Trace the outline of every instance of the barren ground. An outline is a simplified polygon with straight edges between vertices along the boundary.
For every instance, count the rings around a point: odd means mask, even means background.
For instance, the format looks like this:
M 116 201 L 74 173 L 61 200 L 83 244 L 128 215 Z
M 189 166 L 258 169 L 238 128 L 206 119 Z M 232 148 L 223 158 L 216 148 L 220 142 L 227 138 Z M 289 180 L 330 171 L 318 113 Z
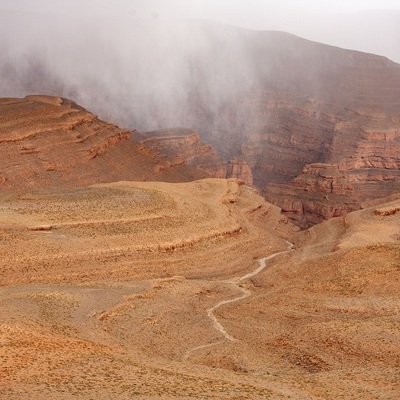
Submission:
M 378 214 L 376 209 L 398 206 L 398 201 L 351 214 L 346 217 L 329 221 L 304 232 L 297 232 L 280 214 L 279 209 L 265 202 L 255 191 L 232 180 L 209 179 L 186 184 L 132 183 L 123 182 L 78 189 L 39 191 L 2 197 L 0 204 L 0 399 L 9 399 L 274 399 L 398 399 L 400 395 L 400 299 L 399 280 L 400 276 L 399 213 Z M 284 238 L 296 244 L 294 250 L 270 259 L 262 272 L 240 282 L 241 288 L 231 282 L 258 268 L 258 259 L 288 249 Z M 213 313 L 218 321 L 235 340 L 230 341 L 214 327 L 207 311 L 221 301 L 236 298 L 245 291 L 251 292 L 247 298 L 218 307 Z

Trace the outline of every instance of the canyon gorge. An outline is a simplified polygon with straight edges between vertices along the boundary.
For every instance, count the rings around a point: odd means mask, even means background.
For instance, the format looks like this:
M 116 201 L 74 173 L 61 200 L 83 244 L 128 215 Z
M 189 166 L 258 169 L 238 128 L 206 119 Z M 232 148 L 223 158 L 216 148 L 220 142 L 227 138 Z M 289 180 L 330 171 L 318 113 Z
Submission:
M 282 32 L 249 30 L 206 21 L 177 21 L 79 17 L 49 18 L 39 27 L 37 16 L 6 10 L 0 44 L 0 155 L 0 400 L 184 399 L 398 400 L 400 389 L 400 66 L 384 57 L 320 44 Z M 43 31 L 51 33 L 53 41 L 41 41 Z M 13 26 L 21 41 L 14 46 Z
M 32 68 L 28 69 L 3 61 L 0 70 L 4 78 L 3 91 L 24 95 L 28 92 L 44 92 L 73 99 L 108 121 L 112 121 L 137 135 L 138 141 L 180 162 L 202 169 L 206 174 L 216 177 L 237 177 L 257 188 L 267 200 L 281 207 L 290 219 L 303 229 L 330 217 L 342 215 L 361 208 L 364 202 L 399 191 L 399 147 L 400 66 L 384 57 L 319 44 L 283 32 L 253 31 L 203 21 L 174 23 L 166 21 L 140 22 L 132 25 L 122 19 L 116 30 L 100 32 L 94 26 L 92 36 L 82 45 L 92 56 L 86 60 L 80 75 L 73 69 L 65 73 L 62 64 L 51 70 L 49 62 L 39 58 L 32 48 L 27 55 Z M 102 62 L 104 44 L 122 36 L 140 38 L 140 45 L 133 43 L 121 53 L 110 48 L 110 56 L 118 60 L 105 71 Z M 74 74 L 78 86 L 69 84 L 70 74 Z M 73 50 L 66 42 L 64 58 Z M 84 79 L 86 68 L 92 74 L 91 79 Z M 73 37 L 74 33 L 67 24 L 65 31 Z M 179 134 L 187 138 L 178 144 Z M 191 37 L 192 41 L 183 41 L 182 37 Z M 152 65 L 147 70 L 140 65 Z M 114 83 L 108 84 L 111 75 Z

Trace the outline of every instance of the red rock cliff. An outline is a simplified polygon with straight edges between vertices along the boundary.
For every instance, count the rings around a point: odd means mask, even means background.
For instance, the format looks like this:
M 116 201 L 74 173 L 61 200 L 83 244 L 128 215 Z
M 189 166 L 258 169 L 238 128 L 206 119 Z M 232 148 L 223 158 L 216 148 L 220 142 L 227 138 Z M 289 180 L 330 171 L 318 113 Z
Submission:
M 35 68 L 24 69 L 2 62 L 0 66 L 7 87 L 22 88 L 26 92 L 38 87 L 48 92 L 79 97 L 98 113 L 144 132 L 170 126 L 190 127 L 199 133 L 202 141 L 211 145 L 224 161 L 239 159 L 249 165 L 255 186 L 278 205 L 286 205 L 289 200 L 286 196 L 288 186 L 303 210 L 309 210 L 305 223 L 330 217 L 333 213 L 322 206 L 314 212 L 321 188 L 328 184 L 327 171 L 320 168 L 321 178 L 309 177 L 312 171 L 304 167 L 313 164 L 337 165 L 341 176 L 331 176 L 332 192 L 329 197 L 334 214 L 345 212 L 350 208 L 358 208 L 362 202 L 400 190 L 398 155 L 399 151 L 400 65 L 380 56 L 323 45 L 281 32 L 258 32 L 210 23 L 194 22 L 178 24 L 158 21 L 151 24 L 129 24 L 124 31 L 141 41 L 132 41 L 132 59 L 116 54 L 117 62 L 108 65 L 104 72 L 97 61 L 104 59 L 104 43 L 90 43 L 86 74 L 78 78 L 80 85 L 73 91 L 71 82 L 61 82 L 44 60 L 38 60 L 35 53 L 26 56 Z M 206 145 L 193 143 L 200 155 L 188 149 L 191 138 L 178 141 L 188 151 L 188 161 L 180 156 L 184 163 L 196 163 L 216 176 L 222 172 L 213 155 L 207 156 Z M 180 40 L 187 37 L 197 37 L 194 41 Z M 342 193 L 349 184 L 353 191 Z
M 164 155 L 170 160 L 174 162 L 189 165 L 205 172 L 213 177 L 222 178 L 237 178 L 241 180 L 246 184 L 251 186 L 253 182 L 251 169 L 245 161 L 235 158 L 228 161 L 224 162 L 211 145 L 202 142 L 198 133 L 192 129 L 178 128 L 169 128 L 143 133 L 134 133 L 134 138 L 147 147 L 152 149 Z
M 82 186 L 95 183 L 125 180 L 156 180 L 177 182 L 199 179 L 208 175 L 188 166 L 174 165 L 159 154 L 144 147 L 131 140 L 131 132 L 121 129 L 114 125 L 102 121 L 73 102 L 62 98 L 43 96 L 30 96 L 24 99 L 0 99 L 0 188 L 2 192 L 44 187 Z

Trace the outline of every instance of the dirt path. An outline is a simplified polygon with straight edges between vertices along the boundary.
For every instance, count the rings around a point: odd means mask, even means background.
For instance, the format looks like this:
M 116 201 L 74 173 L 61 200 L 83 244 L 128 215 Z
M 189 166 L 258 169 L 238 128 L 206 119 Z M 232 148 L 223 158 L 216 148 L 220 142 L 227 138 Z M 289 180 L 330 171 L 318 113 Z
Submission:
M 241 282 L 256 276 L 266 268 L 266 261 L 270 260 L 282 254 L 288 253 L 293 250 L 293 244 L 285 240 L 289 249 L 283 251 L 274 253 L 266 257 L 259 259 L 259 267 L 253 271 L 244 275 L 241 277 L 221 281 L 221 283 L 235 286 L 238 290 L 242 292 L 242 295 L 234 298 L 233 299 L 223 300 L 207 310 L 207 316 L 211 319 L 214 328 L 223 335 L 225 339 L 231 342 L 238 341 L 238 340 L 228 333 L 221 323 L 218 320 L 214 313 L 216 309 L 224 305 L 242 300 L 250 296 L 252 292 L 248 289 L 241 286 Z M 224 342 L 223 340 L 213 343 L 197 346 L 187 351 L 183 357 L 183 361 L 187 361 L 193 353 L 201 349 L 215 346 Z

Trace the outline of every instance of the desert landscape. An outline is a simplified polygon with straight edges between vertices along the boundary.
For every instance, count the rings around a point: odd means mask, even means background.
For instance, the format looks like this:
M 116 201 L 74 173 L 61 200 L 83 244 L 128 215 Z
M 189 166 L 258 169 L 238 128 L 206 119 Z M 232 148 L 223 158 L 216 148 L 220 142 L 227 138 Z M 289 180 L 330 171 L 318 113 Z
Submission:
M 25 167 L 31 162 L 38 172 L 25 179 L 21 173 L 31 173 L 33 168 L 18 167 L 22 177 L 6 173 L 13 170 L 5 166 L 0 203 L 1 303 L 1 399 L 135 398 L 262 399 L 353 399 L 396 399 L 399 395 L 400 352 L 399 309 L 400 248 L 399 239 L 400 200 L 397 195 L 363 204 L 363 209 L 301 231 L 274 205 L 267 202 L 258 191 L 238 179 L 205 178 L 193 181 L 193 174 L 202 172 L 181 162 L 169 162 L 158 153 L 127 140 L 126 144 L 148 164 L 146 175 L 136 167 L 137 180 L 92 184 L 82 179 L 81 169 L 97 171 L 94 180 L 112 180 L 101 172 L 103 163 L 114 166 L 124 153 L 116 152 L 122 140 L 110 141 L 100 128 L 104 124 L 64 99 L 40 97 L 2 100 L 2 142 L 10 159 L 19 160 L 20 155 L 13 153 L 29 146 Z M 44 168 L 53 152 L 48 145 L 56 143 L 68 154 L 80 132 L 84 132 L 88 140 L 82 158 L 73 158 L 66 174 L 62 164 L 49 171 Z M 23 128 L 27 113 L 15 116 L 14 108 L 41 116 L 43 122 L 35 130 Z M 108 143 L 96 157 L 91 157 L 87 144 L 94 133 L 94 139 Z M 39 139 L 47 135 L 68 140 L 60 143 L 51 140 L 45 147 Z M 76 125 L 63 122 L 65 112 L 84 122 Z M 183 174 L 191 182 L 158 182 L 160 175 L 174 181 Z M 44 178 L 49 173 L 55 174 L 52 183 Z M 113 136 L 119 128 L 107 125 Z
M 29 46 L 25 50 L 25 59 L 21 60 L 9 49 L 10 57 L 0 61 L 4 91 L 18 97 L 40 93 L 71 99 L 97 115 L 99 119 L 112 122 L 132 133 L 134 140 L 178 163 L 201 169 L 210 176 L 222 178 L 236 177 L 257 188 L 268 201 L 280 207 L 293 223 L 302 228 L 360 209 L 363 202 L 400 191 L 399 127 L 400 87 L 400 66 L 383 56 L 320 44 L 285 32 L 273 31 L 256 31 L 205 21 L 135 21 L 127 19 L 105 21 L 104 25 L 95 24 L 91 18 L 75 18 L 46 20 L 47 27 L 57 36 L 47 44 L 53 59 L 49 59 L 38 44 L 44 40 L 36 30 L 29 26 L 40 24 L 40 16 L 10 13 L 7 18 L 18 23 Z M 76 27 L 84 26 L 90 34 L 77 38 Z M 108 57 L 116 61 L 110 64 L 104 62 L 104 48 L 109 49 Z M 85 63 L 60 62 L 66 58 L 70 60 L 81 57 Z M 133 38 L 127 46 L 123 46 L 126 38 Z
M 0 148 L 0 400 L 189 399 L 398 400 L 400 389 L 400 65 L 383 56 L 321 44 L 285 32 L 241 28 L 213 21 L 164 19 L 152 11 L 150 22 L 131 9 L 128 17 L 85 15 L 55 15 L 4 8 L 0 3 Z
M 154 183 L 126 183 L 95 185 L 84 189 L 42 190 L 3 198 L 0 205 L 1 237 L 1 361 L 2 398 L 176 398 L 322 399 L 347 398 L 396 399 L 399 395 L 399 286 L 400 261 L 398 200 L 372 207 L 300 232 L 281 215 L 277 207 L 267 203 L 254 190 L 234 180 L 211 179 L 184 184 Z M 251 276 L 258 268 L 258 259 L 277 254 L 266 262 L 266 268 Z M 214 319 L 208 311 L 222 302 L 226 303 L 213 310 Z M 291 250 L 285 239 L 293 241 L 295 247 Z M 216 327 L 216 323 L 222 325 L 225 335 Z

